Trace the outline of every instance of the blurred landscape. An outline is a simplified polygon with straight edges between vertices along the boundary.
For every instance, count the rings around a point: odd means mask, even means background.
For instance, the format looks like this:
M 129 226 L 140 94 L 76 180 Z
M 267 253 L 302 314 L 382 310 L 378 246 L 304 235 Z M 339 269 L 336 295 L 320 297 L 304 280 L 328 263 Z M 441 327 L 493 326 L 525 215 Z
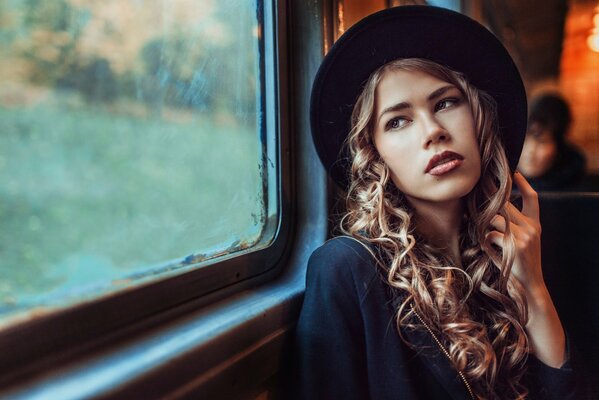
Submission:
M 193 254 L 216 252 L 241 242 L 253 243 L 260 237 L 264 219 L 261 170 L 262 158 L 260 107 L 261 82 L 258 20 L 255 3 L 246 1 L 177 1 L 0 0 L 0 315 L 62 296 L 81 295 L 148 268 Z

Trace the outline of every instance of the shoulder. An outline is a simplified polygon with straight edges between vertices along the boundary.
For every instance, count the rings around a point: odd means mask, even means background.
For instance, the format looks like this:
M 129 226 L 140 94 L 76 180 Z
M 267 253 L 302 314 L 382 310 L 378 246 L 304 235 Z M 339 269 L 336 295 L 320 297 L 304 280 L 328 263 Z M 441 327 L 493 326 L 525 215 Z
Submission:
M 349 236 L 339 236 L 328 240 L 313 252 L 312 258 L 332 257 L 341 259 L 352 262 L 374 262 L 374 258 L 370 252 L 368 244 L 361 242 L 356 239 Z
M 362 287 L 362 283 L 371 281 L 377 274 L 377 270 L 376 261 L 367 244 L 361 242 L 349 236 L 340 236 L 331 239 L 323 244 L 313 252 L 308 262 L 307 283 L 318 281 L 329 281 L 350 283 Z

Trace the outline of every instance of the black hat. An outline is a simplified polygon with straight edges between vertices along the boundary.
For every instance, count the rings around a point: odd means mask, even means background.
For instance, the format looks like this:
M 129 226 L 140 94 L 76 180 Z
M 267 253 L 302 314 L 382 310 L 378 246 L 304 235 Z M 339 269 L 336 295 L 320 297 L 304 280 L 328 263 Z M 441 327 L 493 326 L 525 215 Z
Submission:
M 321 161 L 336 183 L 343 187 L 348 185 L 350 161 L 348 148 L 343 144 L 351 128 L 351 114 L 356 101 L 370 75 L 381 66 L 396 59 L 407 58 L 423 58 L 437 63 L 464 74 L 471 84 L 492 96 L 497 104 L 499 130 L 507 155 L 511 169 L 515 171 L 522 148 L 527 126 L 527 107 L 525 90 L 518 70 L 504 46 L 488 29 L 467 16 L 445 9 L 429 6 L 401 6 L 380 11 L 361 20 L 345 32 L 336 42 L 325 57 L 316 75 L 311 94 L 311 124 L 313 139 Z

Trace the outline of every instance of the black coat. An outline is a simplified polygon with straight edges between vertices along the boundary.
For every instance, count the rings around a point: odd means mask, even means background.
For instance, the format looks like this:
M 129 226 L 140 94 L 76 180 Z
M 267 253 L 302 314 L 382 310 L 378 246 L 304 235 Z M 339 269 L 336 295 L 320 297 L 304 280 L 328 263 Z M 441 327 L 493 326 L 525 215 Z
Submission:
M 556 191 L 565 192 L 588 191 L 594 191 L 598 189 L 596 185 L 593 185 L 592 180 L 585 175 L 586 161 L 584 154 L 573 145 L 566 143 L 562 143 L 559 147 L 559 153 L 550 169 L 545 174 L 540 177 L 534 178 L 527 178 L 531 186 L 537 191 Z
M 306 293 L 296 332 L 295 343 L 296 356 L 294 394 L 303 399 L 399 399 L 406 400 L 427 399 L 472 399 L 465 384 L 429 332 L 412 330 L 403 332 L 408 340 L 423 350 L 414 351 L 399 338 L 395 325 L 395 313 L 391 298 L 381 275 L 377 270 L 373 258 L 363 245 L 356 240 L 341 236 L 328 241 L 313 253 L 308 264 Z M 559 369 L 551 368 L 531 355 L 528 362 L 527 384 L 531 399 L 574 399 L 575 376 L 568 363 Z

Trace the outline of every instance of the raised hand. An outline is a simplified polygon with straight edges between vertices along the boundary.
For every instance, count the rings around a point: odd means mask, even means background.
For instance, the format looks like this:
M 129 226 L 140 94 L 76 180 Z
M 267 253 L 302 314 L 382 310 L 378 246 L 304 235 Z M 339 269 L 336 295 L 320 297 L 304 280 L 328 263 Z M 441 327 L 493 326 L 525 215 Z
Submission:
M 566 360 L 565 347 L 565 334 L 558 315 L 544 281 L 541 264 L 541 229 L 539 211 L 538 195 L 521 174 L 516 172 L 513 181 L 518 187 L 522 195 L 523 203 L 522 212 L 508 202 L 505 206 L 505 210 L 510 219 L 509 230 L 504 217 L 496 214 L 491 223 L 492 230 L 487 234 L 484 248 L 493 258 L 498 256 L 491 247 L 491 243 L 503 249 L 505 236 L 510 233 L 515 243 L 515 256 L 510 279 L 516 279 L 523 286 L 528 306 L 529 316 L 526 328 L 529 338 L 530 347 L 539 360 L 553 367 L 560 368 Z
M 539 213 L 538 195 L 521 174 L 516 173 L 513 180 L 521 192 L 523 206 L 521 211 L 508 201 L 505 206 L 505 210 L 510 218 L 509 232 L 513 235 L 516 253 L 511 275 L 518 280 L 529 292 L 545 287 L 541 264 L 541 229 Z M 487 234 L 487 249 L 490 243 L 502 248 L 507 229 L 505 218 L 498 214 L 491 220 L 491 225 L 494 229 Z

